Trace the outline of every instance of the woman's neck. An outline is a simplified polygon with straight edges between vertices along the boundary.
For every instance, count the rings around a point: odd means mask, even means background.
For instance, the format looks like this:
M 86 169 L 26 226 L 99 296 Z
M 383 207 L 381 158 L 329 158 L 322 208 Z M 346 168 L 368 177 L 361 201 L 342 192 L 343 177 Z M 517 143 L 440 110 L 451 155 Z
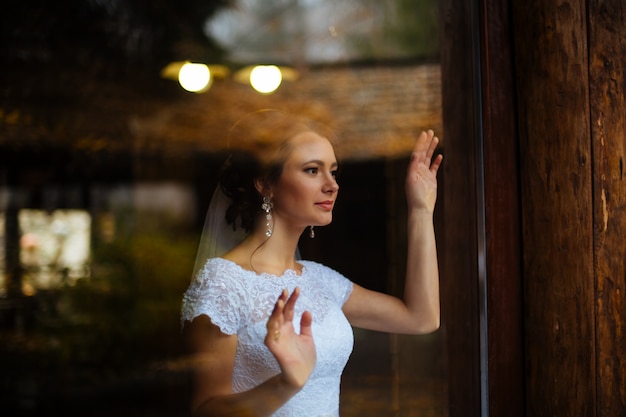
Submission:
M 260 273 L 267 273 L 275 275 L 281 275 L 287 270 L 291 269 L 301 273 L 302 266 L 296 262 L 295 256 L 298 240 L 297 238 L 288 238 L 284 233 L 275 233 L 268 238 L 263 231 L 257 231 L 252 233 L 231 251 L 224 255 L 224 258 L 232 261 L 238 264 L 245 269 Z

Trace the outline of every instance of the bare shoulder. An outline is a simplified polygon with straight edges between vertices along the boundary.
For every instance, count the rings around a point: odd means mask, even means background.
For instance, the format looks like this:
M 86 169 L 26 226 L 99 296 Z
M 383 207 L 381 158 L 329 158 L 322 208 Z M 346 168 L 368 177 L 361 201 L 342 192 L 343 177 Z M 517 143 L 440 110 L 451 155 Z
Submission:
M 187 362 L 194 380 L 191 403 L 192 410 L 195 410 L 211 398 L 232 393 L 232 381 L 237 342 L 237 336 L 225 334 L 205 315 L 201 315 L 185 323 L 183 334 L 188 352 Z

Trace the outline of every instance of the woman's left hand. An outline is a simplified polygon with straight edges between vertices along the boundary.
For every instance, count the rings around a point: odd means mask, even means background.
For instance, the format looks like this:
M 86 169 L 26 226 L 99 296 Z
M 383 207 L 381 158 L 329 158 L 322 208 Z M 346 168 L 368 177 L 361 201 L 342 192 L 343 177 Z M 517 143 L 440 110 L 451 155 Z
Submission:
M 424 209 L 431 213 L 434 211 L 435 204 L 437 196 L 437 172 L 443 160 L 443 155 L 438 155 L 433 159 L 434 152 L 439 142 L 433 131 L 429 130 L 428 132 L 422 132 L 419 137 L 413 150 L 407 173 L 405 186 L 409 208 Z
M 276 359 L 282 371 L 283 378 L 288 385 L 299 389 L 306 383 L 316 363 L 316 351 L 312 333 L 312 314 L 307 311 L 303 312 L 300 322 L 300 334 L 296 333 L 293 326 L 294 312 L 295 305 L 300 293 L 299 288 L 295 288 L 290 296 L 285 289 L 281 294 L 267 323 L 267 334 L 265 338 L 265 344 L 269 349 Z

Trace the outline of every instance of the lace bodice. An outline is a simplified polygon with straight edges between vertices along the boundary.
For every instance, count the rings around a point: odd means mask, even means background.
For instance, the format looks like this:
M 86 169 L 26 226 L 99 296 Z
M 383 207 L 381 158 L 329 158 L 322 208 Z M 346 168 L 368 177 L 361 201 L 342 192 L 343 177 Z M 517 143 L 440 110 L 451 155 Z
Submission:
M 267 274 L 258 274 L 245 270 L 233 262 L 220 258 L 209 259 L 191 283 L 183 298 L 181 321 L 190 321 L 203 313 L 226 334 L 237 334 L 238 342 L 233 375 L 233 392 L 247 391 L 280 372 L 278 363 L 264 344 L 266 332 L 266 322 L 281 291 L 286 288 L 291 293 L 296 286 L 300 287 L 301 294 L 296 305 L 293 327 L 299 332 L 300 317 L 305 310 L 311 311 L 313 318 L 312 330 L 317 352 L 317 360 L 315 368 L 303 389 L 275 413 L 275 417 L 338 417 L 340 377 L 353 347 L 353 332 L 341 309 L 352 290 L 352 283 L 334 270 L 312 261 L 299 261 L 304 266 L 301 275 L 290 269 L 279 277 Z

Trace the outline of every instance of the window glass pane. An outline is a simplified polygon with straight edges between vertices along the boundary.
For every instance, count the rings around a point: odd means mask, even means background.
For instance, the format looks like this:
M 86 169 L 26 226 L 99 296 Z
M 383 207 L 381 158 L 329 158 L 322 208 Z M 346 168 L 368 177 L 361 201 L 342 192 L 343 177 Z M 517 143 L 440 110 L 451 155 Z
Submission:
M 305 233 L 298 246 L 302 257 L 328 265 L 364 287 L 400 296 L 403 290 L 407 243 L 404 180 L 409 157 L 419 131 L 432 128 L 441 135 L 438 5 L 434 0 L 355 1 L 307 0 L 247 0 L 214 2 L 157 0 L 150 2 L 104 0 L 16 5 L 7 14 L 2 61 L 8 82 L 0 101 L 0 305 L 0 403 L 15 415 L 63 412 L 68 415 L 140 415 L 187 416 L 191 391 L 189 358 L 183 348 L 180 321 L 181 298 L 189 284 L 205 216 L 228 145 L 228 131 L 242 116 L 258 109 L 277 108 L 314 118 L 331 128 L 340 165 L 340 192 L 330 225 L 316 228 L 314 240 Z M 400 336 L 354 328 L 355 347 L 341 380 L 341 416 L 447 416 L 443 330 L 422 336 Z M 259 92 L 250 86 L 250 75 L 256 65 L 279 67 L 281 77 L 275 90 Z M 207 78 L 196 94 L 184 89 L 177 76 L 188 60 Z M 435 215 L 436 231 L 444 223 Z

